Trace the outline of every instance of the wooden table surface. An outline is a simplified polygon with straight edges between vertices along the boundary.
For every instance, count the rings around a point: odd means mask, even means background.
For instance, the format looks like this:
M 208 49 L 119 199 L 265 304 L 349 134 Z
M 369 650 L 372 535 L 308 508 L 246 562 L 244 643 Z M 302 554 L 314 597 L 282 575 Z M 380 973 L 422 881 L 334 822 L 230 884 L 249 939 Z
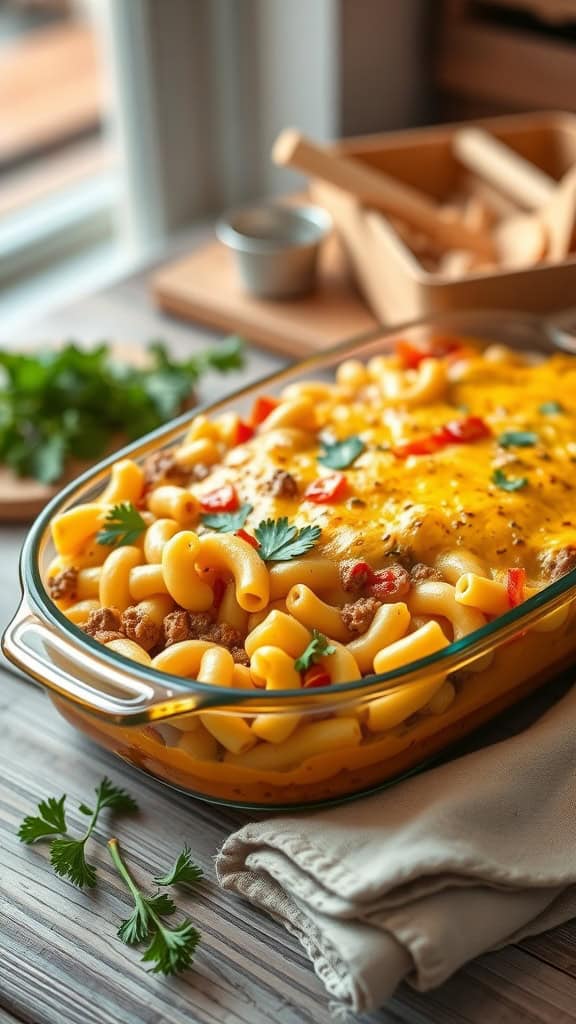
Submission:
M 329 1024 L 331 1017 L 325 992 L 297 941 L 267 916 L 216 887 L 212 860 L 223 839 L 249 816 L 185 798 L 143 776 L 93 745 L 64 722 L 37 687 L 21 680 L 0 665 L 0 1024 L 24 1020 L 28 1024 L 164 1024 Z M 186 841 L 207 875 L 197 898 L 183 896 L 177 901 L 197 922 L 203 937 L 193 969 L 178 979 L 147 974 L 135 950 L 122 945 L 114 934 L 127 907 L 126 895 L 108 859 L 103 840 L 97 836 L 90 855 L 98 867 L 101 883 L 95 892 L 84 893 L 55 876 L 47 861 L 46 847 L 24 848 L 15 837 L 19 822 L 41 799 L 67 791 L 71 808 L 85 800 L 104 773 L 130 790 L 141 806 L 140 815 L 118 821 L 117 831 L 128 859 L 142 883 L 168 864 Z M 570 925 L 474 961 L 436 991 L 421 995 L 405 985 L 385 1009 L 355 1020 L 385 1024 L 517 1024 L 576 1022 L 576 925 Z M 142 275 L 70 307 L 26 332 L 25 340 L 74 335 L 86 338 L 117 337 L 138 342 L 160 333 L 180 352 L 194 350 L 211 339 L 208 332 L 176 324 L 161 317 L 151 307 Z M 0 526 L 0 628 L 7 622 L 18 601 L 17 563 L 23 528 Z M 484 739 L 497 739 L 523 726 L 547 698 L 538 697 L 485 731 Z M 252 349 L 243 376 L 252 380 L 281 364 L 277 357 Z M 238 379 L 213 377 L 202 388 L 203 397 L 236 386 Z M 72 826 L 81 824 L 75 810 L 70 817 Z M 548 689 L 556 697 L 566 683 Z

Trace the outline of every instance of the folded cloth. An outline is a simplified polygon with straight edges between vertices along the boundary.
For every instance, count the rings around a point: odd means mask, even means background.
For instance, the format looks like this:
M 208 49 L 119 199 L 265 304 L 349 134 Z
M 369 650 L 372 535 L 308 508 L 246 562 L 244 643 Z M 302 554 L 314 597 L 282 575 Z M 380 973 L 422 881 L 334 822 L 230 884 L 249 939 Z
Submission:
M 226 840 L 216 860 L 219 883 L 269 912 L 300 940 L 331 997 L 358 1013 L 382 1006 L 403 978 L 421 990 L 433 989 L 474 956 L 545 930 L 576 915 L 576 691 L 576 687 L 525 732 L 421 774 L 369 798 L 320 812 L 306 812 L 247 825 Z

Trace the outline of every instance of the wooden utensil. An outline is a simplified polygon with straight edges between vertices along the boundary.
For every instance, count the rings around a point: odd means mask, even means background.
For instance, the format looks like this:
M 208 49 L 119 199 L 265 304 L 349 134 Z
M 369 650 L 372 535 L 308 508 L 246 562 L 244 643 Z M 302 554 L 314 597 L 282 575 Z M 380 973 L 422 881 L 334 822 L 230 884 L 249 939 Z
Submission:
M 563 261 L 570 249 L 576 216 L 576 164 L 567 172 L 559 183 L 484 130 L 477 128 L 463 128 L 454 134 L 453 149 L 460 161 L 470 170 L 525 208 L 537 212 L 505 219 L 497 230 L 497 243 L 504 266 L 515 260 L 515 266 L 529 265 L 545 255 L 551 261 Z M 542 233 L 546 234 L 546 252 L 539 253 L 543 242 Z
M 409 225 L 422 231 L 446 248 L 470 249 L 481 257 L 489 259 L 494 257 L 494 246 L 488 233 L 471 229 L 461 217 L 456 215 L 448 217 L 441 212 L 433 201 L 420 191 L 402 183 L 380 171 L 375 170 L 360 161 L 334 153 L 315 144 L 294 129 L 287 129 L 280 134 L 273 148 L 272 157 L 276 165 L 289 166 L 315 178 L 328 182 L 350 193 L 367 205 L 376 208 L 406 221 Z

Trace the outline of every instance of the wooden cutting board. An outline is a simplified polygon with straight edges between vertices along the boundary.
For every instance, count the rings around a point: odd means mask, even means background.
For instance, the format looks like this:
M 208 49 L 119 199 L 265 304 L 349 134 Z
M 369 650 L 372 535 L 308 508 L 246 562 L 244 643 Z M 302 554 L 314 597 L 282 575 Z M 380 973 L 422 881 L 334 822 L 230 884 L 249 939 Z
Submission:
M 330 238 L 321 251 L 318 289 L 308 296 L 288 301 L 277 301 L 257 299 L 243 292 L 237 280 L 231 254 L 221 243 L 215 240 L 156 272 L 152 279 L 153 294 L 160 307 L 174 316 L 201 322 L 218 329 L 241 334 L 248 340 L 280 353 L 297 358 L 325 349 L 376 327 L 377 322 L 364 303 L 348 275 L 339 245 L 335 238 Z

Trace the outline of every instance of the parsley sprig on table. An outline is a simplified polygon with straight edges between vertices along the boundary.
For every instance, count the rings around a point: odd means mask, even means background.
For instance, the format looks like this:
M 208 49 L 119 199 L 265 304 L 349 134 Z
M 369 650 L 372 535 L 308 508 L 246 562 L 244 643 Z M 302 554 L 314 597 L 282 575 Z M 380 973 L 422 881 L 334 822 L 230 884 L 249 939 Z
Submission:
M 282 517 L 276 520 L 268 519 L 261 522 L 253 531 L 260 546 L 258 552 L 264 561 L 286 561 L 304 555 L 314 547 L 321 534 L 321 527 L 309 525 L 299 529 L 295 525 L 290 525 L 287 517 Z
M 304 672 L 314 664 L 322 657 L 335 653 L 336 649 L 328 640 L 325 636 L 316 629 L 312 629 L 312 638 L 308 645 L 299 657 L 295 660 L 294 665 L 296 671 Z
M 71 342 L 58 349 L 30 353 L 0 352 L 0 461 L 20 476 L 30 476 L 50 485 L 59 479 L 69 458 L 92 460 L 100 458 L 118 434 L 130 441 L 161 425 L 182 410 L 200 376 L 209 369 L 224 372 L 242 367 L 242 340 L 233 336 L 206 351 L 185 360 L 174 360 L 159 340 L 148 347 L 149 361 L 145 366 L 137 367 L 118 361 L 107 342 L 90 349 L 84 349 Z
M 131 501 L 115 505 L 107 514 L 103 527 L 96 536 L 97 543 L 101 545 L 115 546 L 132 545 L 146 528 L 146 522 Z
M 117 838 L 111 838 L 107 845 L 114 865 L 133 897 L 134 907 L 129 917 L 122 921 L 117 934 L 123 943 L 131 945 L 148 942 L 141 961 L 154 964 L 150 971 L 170 976 L 189 968 L 201 936 L 189 918 L 171 927 L 163 920 L 176 912 L 176 906 L 169 895 L 158 891 L 151 895 L 144 895 L 133 879 L 120 853 Z M 81 803 L 78 811 L 91 818 L 87 830 L 78 840 L 68 836 L 65 809 L 66 794 L 59 798 L 50 797 L 38 804 L 38 815 L 28 815 L 21 824 L 18 834 L 21 841 L 27 844 L 43 839 L 50 839 L 50 860 L 56 873 L 67 878 L 77 886 L 93 888 L 96 884 L 96 868 L 85 860 L 85 847 L 96 826 L 101 811 L 107 807 L 117 811 L 130 812 L 138 809 L 136 802 L 127 792 L 104 778 L 96 790 L 96 800 L 94 808 Z M 186 845 L 165 874 L 154 877 L 153 882 L 159 887 L 179 885 L 194 887 L 204 876 L 200 867 L 193 863 L 190 849 Z
M 96 790 L 96 801 L 93 809 L 82 802 L 79 806 L 79 812 L 91 819 L 84 834 L 78 838 L 68 836 L 65 812 L 66 794 L 58 800 L 51 798 L 38 804 L 39 815 L 26 817 L 21 824 L 18 835 L 22 842 L 30 844 L 39 839 L 58 836 L 52 839 L 50 846 L 50 859 L 55 872 L 79 887 L 93 887 L 96 883 L 95 867 L 86 861 L 85 847 L 96 826 L 101 811 L 106 808 L 124 812 L 132 812 L 138 810 L 137 804 L 126 791 L 114 785 L 105 776 Z
M 157 893 L 151 896 L 145 896 L 135 883 L 120 853 L 117 838 L 108 840 L 108 850 L 117 870 L 132 895 L 134 906 L 132 914 L 122 922 L 117 934 L 124 943 L 131 945 L 149 941 L 149 945 L 142 957 L 142 962 L 153 962 L 152 972 L 170 975 L 178 973 L 189 967 L 201 936 L 191 921 L 186 919 L 175 927 L 169 928 L 162 919 L 175 913 L 177 907 L 166 893 Z M 156 884 L 165 885 L 186 882 L 191 885 L 202 877 L 202 871 L 191 863 L 189 849 L 185 848 L 170 872 L 163 879 L 155 878 Z

